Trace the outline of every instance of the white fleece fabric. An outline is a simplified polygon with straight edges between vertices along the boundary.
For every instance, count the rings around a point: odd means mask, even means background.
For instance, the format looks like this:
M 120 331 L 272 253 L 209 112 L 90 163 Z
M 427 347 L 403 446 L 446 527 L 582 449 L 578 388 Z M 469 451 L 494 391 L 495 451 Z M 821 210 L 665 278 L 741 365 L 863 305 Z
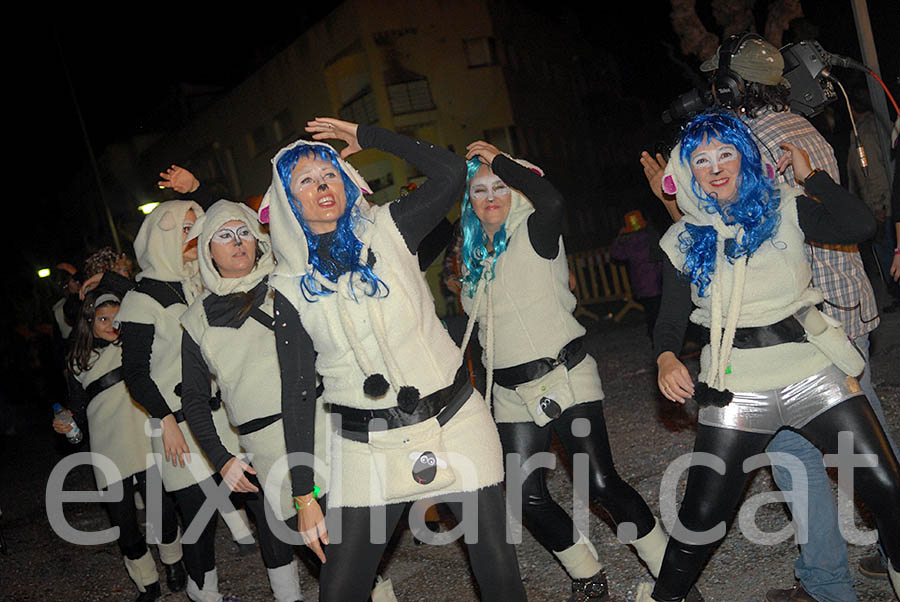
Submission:
M 660 241 L 660 246 L 677 269 L 682 269 L 685 259 L 677 238 L 686 230 L 686 223 L 702 226 L 712 225 L 717 231 L 717 257 L 708 296 L 700 298 L 696 284 L 691 286 L 692 299 L 696 308 L 691 315 L 691 321 L 716 331 L 713 301 L 718 293 L 721 300 L 721 324 L 732 323 L 736 328 L 763 326 L 773 324 L 795 313 L 798 309 L 819 303 L 823 298 L 821 291 L 810 286 L 811 273 L 803 245 L 805 237 L 799 225 L 796 198 L 802 191 L 784 184 L 778 185 L 781 201 L 779 209 L 781 223 L 773 239 L 763 243 L 746 263 L 742 300 L 737 315 L 729 315 L 729 302 L 732 298 L 736 265 L 743 261 L 743 257 L 731 264 L 724 254 L 724 240 L 743 235 L 740 226 L 727 226 L 718 213 L 710 214 L 703 210 L 691 186 L 692 176 L 689 166 L 681 164 L 679 143 L 672 152 L 664 177 L 672 177 L 677 187 L 676 198 L 684 217 L 669 228 Z M 723 348 L 719 357 L 730 370 L 724 372 L 724 383 L 718 383 L 717 388 L 746 392 L 780 388 L 799 381 L 820 371 L 832 363 L 811 343 L 787 343 L 758 349 L 741 349 Z M 701 354 L 700 381 L 712 382 L 715 366 L 711 346 L 707 343 Z
M 182 264 L 182 225 L 187 211 L 192 208 L 199 219 L 203 214 L 202 208 L 192 201 L 168 201 L 159 205 L 144 221 L 135 240 L 135 253 L 143 270 L 135 277 L 139 280 L 146 277 L 169 282 L 177 281 L 182 283 L 185 300 L 189 303 L 198 296 L 202 289 L 197 261 Z M 154 337 L 151 348 L 150 375 L 172 412 L 181 410 L 181 401 L 174 388 L 181 382 L 181 352 L 182 330 L 180 319 L 187 308 L 186 304 L 176 303 L 164 308 L 150 296 L 132 289 L 125 295 L 116 318 L 119 323 L 128 322 L 153 325 Z M 171 462 L 164 461 L 165 451 L 161 437 L 152 438 L 152 448 L 161 460 L 161 474 L 166 491 L 177 491 L 210 477 L 215 471 L 201 450 L 186 422 L 178 424 L 190 450 L 192 461 L 190 466 L 172 466 Z M 221 408 L 213 413 L 213 419 L 222 442 L 234 454 L 239 453 L 239 444 L 236 432 L 229 425 L 225 410 Z
M 253 420 L 281 413 L 281 379 L 274 332 L 251 317 L 247 318 L 240 328 L 210 326 L 202 302 L 211 294 L 223 296 L 233 293 L 250 291 L 272 272 L 274 261 L 270 239 L 260 226 L 256 213 L 244 204 L 220 199 L 195 225 L 189 236 L 198 239 L 200 271 L 206 292 L 191 305 L 181 318 L 183 327 L 197 344 L 219 388 L 230 423 L 235 427 Z M 242 448 L 250 454 L 250 462 L 257 471 L 264 494 L 282 521 L 296 515 L 291 494 L 291 482 L 285 467 L 270 479 L 272 470 L 278 460 L 286 455 L 283 422 L 279 420 L 256 432 L 238 436 Z M 250 274 L 241 278 L 222 278 L 213 265 L 209 245 L 213 235 L 225 222 L 237 220 L 248 225 L 263 253 Z M 327 463 L 328 433 L 325 408 L 320 400 L 317 405 L 317 425 L 315 454 Z M 259 309 L 268 316 L 274 316 L 273 295 L 270 290 Z M 327 479 L 316 474 L 316 483 L 323 492 L 327 492 Z
M 335 292 L 311 302 L 306 301 L 300 291 L 300 276 L 311 270 L 305 234 L 293 215 L 277 169 L 277 159 L 294 145 L 281 150 L 273 160 L 273 181 L 261 204 L 260 213 L 268 216 L 277 265 L 269 282 L 294 305 L 317 350 L 316 369 L 324 383 L 324 400 L 329 403 L 364 409 L 395 408 L 400 386 L 415 386 L 422 398 L 451 384 L 460 364 L 460 353 L 435 314 L 431 294 L 419 268 L 417 258 L 409 252 L 387 206 L 373 207 L 362 196 L 356 201 L 361 214 L 355 233 L 363 244 L 362 258 L 371 250 L 376 259 L 374 270 L 391 291 L 386 297 L 368 297 L 363 287 L 354 281 L 355 295 L 349 290 L 350 274 L 341 275 L 336 284 L 317 274 L 318 283 Z M 446 490 L 432 491 L 422 497 L 472 490 L 501 482 L 503 473 L 499 439 L 482 398 L 476 393 L 444 428 L 444 443 L 448 453 L 460 455 L 453 470 L 470 464 Z M 377 488 L 370 487 L 370 479 L 374 477 L 374 462 L 368 445 L 336 437 L 334 451 L 342 455 L 339 464 L 333 455 L 328 506 L 372 506 L 386 503 Z M 363 393 L 363 382 L 368 374 L 381 373 L 392 385 L 384 397 L 374 400 Z M 355 171 L 343 161 L 341 166 L 354 178 Z
M 144 427 L 149 417 L 142 408 L 133 402 L 123 380 L 97 394 L 89 403 L 86 410 L 90 435 L 91 453 L 103 455 L 112 460 L 118 469 L 122 480 L 145 470 L 153 464 L 150 437 Z M 111 344 L 98 351 L 93 352 L 89 369 L 73 375 L 85 389 L 99 378 L 121 366 L 121 346 Z M 93 468 L 98 489 L 103 489 L 118 481 L 111 481 L 95 464 Z
M 558 255 L 550 260 L 541 257 L 531 245 L 526 220 L 534 211 L 532 204 L 520 191 L 512 189 L 510 212 L 505 223 L 508 239 L 507 249 L 496 260 L 493 280 L 481 280 L 478 287 L 488 287 L 484 295 L 493 294 L 493 316 L 488 317 L 488 304 L 482 299 L 478 304 L 476 319 L 479 323 L 479 338 L 483 351 L 483 365 L 488 366 L 487 349 L 493 348 L 493 366 L 495 370 L 514 366 L 545 357 L 555 358 L 568 342 L 585 334 L 586 330 L 573 316 L 577 302 L 568 287 L 569 270 L 563 240 L 560 236 Z M 604 395 L 595 360 L 589 356 L 568 374 L 577 404 L 604 399 Z M 518 395 L 514 390 L 494 384 L 492 388 L 492 402 L 494 418 L 499 423 L 532 422 L 533 418 Z M 464 291 L 461 298 L 464 311 L 471 317 L 476 300 Z M 483 262 L 485 273 L 490 267 L 493 257 L 489 255 Z M 489 347 L 487 339 L 489 329 L 493 330 L 494 344 Z

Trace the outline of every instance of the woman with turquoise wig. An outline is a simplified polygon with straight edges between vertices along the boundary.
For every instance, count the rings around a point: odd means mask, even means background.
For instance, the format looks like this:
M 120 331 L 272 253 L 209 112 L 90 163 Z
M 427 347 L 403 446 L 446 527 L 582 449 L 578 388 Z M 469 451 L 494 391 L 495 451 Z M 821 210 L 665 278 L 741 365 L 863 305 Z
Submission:
M 585 330 L 572 315 L 577 303 L 569 288 L 569 271 L 561 234 L 565 199 L 536 166 L 509 158 L 488 142 L 478 141 L 468 146 L 468 178 L 462 206 L 462 305 L 471 320 L 477 320 L 488 376 L 488 391 L 505 455 L 520 454 L 523 461 L 550 449 L 551 437 L 555 431 L 570 458 L 582 453 L 589 458 L 588 476 L 590 500 L 601 504 L 616 524 L 620 540 L 631 544 L 656 576 L 667 538 L 643 498 L 618 475 L 613 463 L 603 411 L 603 393 L 596 362 L 585 350 Z M 549 496 L 541 469 L 522 475 L 521 489 L 511 485 L 510 471 L 517 467 L 507 464 L 507 495 L 512 511 L 524 510 L 524 522 L 536 539 L 557 557 L 572 579 L 572 601 L 609 600 L 606 574 L 587 533 L 578 532 L 569 515 Z

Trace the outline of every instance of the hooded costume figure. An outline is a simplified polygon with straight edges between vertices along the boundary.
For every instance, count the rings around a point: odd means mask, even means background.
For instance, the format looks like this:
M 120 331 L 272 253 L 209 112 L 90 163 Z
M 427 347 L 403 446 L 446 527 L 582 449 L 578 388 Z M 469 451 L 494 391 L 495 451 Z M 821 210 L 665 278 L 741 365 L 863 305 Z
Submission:
M 136 276 L 137 286 L 125 295 L 117 316 L 123 343 L 123 371 L 126 384 L 132 396 L 153 418 L 162 419 L 170 414 L 174 415 L 189 450 L 191 461 L 182 466 L 163 460 L 166 450 L 161 436 L 154 436 L 151 443 L 159 465 L 165 490 L 174 493 L 184 520 L 190 523 L 205 498 L 197 483 L 211 477 L 216 471 L 201 449 L 184 419 L 181 409 L 181 357 L 182 329 L 179 319 L 188 306 L 203 290 L 197 261 L 183 262 L 184 219 L 190 209 L 198 219 L 203 215 L 202 207 L 191 201 L 169 201 L 161 204 L 145 218 L 134 244 L 135 253 L 142 270 Z M 186 592 L 192 600 L 215 602 L 222 598 L 218 591 L 214 546 L 215 520 L 210 520 L 196 544 L 184 544 L 185 562 L 189 578 Z M 239 452 L 237 433 L 230 428 L 226 414 L 216 398 L 209 402 L 216 407 L 212 418 L 220 438 L 232 455 Z M 250 534 L 243 511 L 234 511 L 222 515 L 234 534 L 242 538 Z
M 584 328 L 573 316 L 577 301 L 569 289 L 569 270 L 561 233 L 564 198 L 536 166 L 498 154 L 489 167 L 509 187 L 510 209 L 505 221 L 493 238 L 491 253 L 485 247 L 486 234 L 467 193 L 464 197 L 461 221 L 464 234 L 462 307 L 470 317 L 469 334 L 477 318 L 488 384 L 493 393 L 493 409 L 505 454 L 530 454 L 549 450 L 551 430 L 556 432 L 568 455 L 587 455 L 590 459 L 590 498 L 604 505 L 615 523 L 633 523 L 638 531 L 630 542 L 656 576 L 666 544 L 666 535 L 639 494 L 619 477 L 612 463 L 601 402 L 604 396 L 596 362 L 583 348 Z M 524 513 L 529 529 L 542 545 L 557 557 L 572 579 L 572 600 L 604 599 L 608 594 L 606 577 L 592 543 L 585 535 L 574 538 L 572 521 L 547 492 L 541 471 L 528 475 L 523 484 Z M 590 437 L 574 437 L 574 420 L 590 423 Z M 478 159 L 469 162 L 469 178 L 472 186 L 482 165 Z
M 361 254 L 385 288 L 371 296 L 371 286 L 350 270 L 333 281 L 311 266 L 306 234 L 291 208 L 278 167 L 279 159 L 297 145 L 331 148 L 323 143 L 300 141 L 280 151 L 273 160 L 273 182 L 260 205 L 260 220 L 269 222 L 277 265 L 269 281 L 297 313 L 317 348 L 316 371 L 322 378 L 325 403 L 363 410 L 396 408 L 406 394 L 414 409 L 416 401 L 453 384 L 461 363 L 461 354 L 435 314 L 431 292 L 421 274 L 416 257 L 411 253 L 389 210 L 390 206 L 372 206 L 362 195 L 369 188 L 353 167 L 338 158 L 340 168 L 359 190 L 355 198 L 347 190 L 347 210 L 353 217 L 353 232 L 362 244 Z M 461 459 L 447 462 L 437 470 L 442 487 L 414 487 L 413 461 L 397 476 L 372 450 L 379 435 L 373 435 L 371 444 L 335 436 L 334 456 L 341 455 L 340 464 L 333 466 L 328 502 L 331 506 L 373 506 L 463 491 L 474 491 L 502 480 L 499 444 L 486 407 L 476 392 L 447 424 L 429 435 L 443 440 L 443 453 L 430 449 L 443 460 L 457 454 Z M 327 293 L 308 300 L 300 283 L 305 274 Z M 391 481 L 409 479 L 395 496 Z
M 683 129 L 681 142 L 674 149 L 663 176 L 662 191 L 675 195 L 684 218 L 672 225 L 660 243 L 668 259 L 664 268 L 664 299 L 654 338 L 656 356 L 679 353 L 687 317 L 710 330 L 710 343 L 703 348 L 700 374 L 692 395 L 701 407 L 694 452 L 715 455 L 722 467 L 692 467 L 679 513 L 679 527 L 670 539 L 655 588 L 641 586 L 637 600 L 681 601 L 697 578 L 715 542 L 695 543 L 695 536 L 732 517 L 748 476 L 743 462 L 763 450 L 782 427 L 790 427 L 829 454 L 839 453 L 838 431 L 852 431 L 855 453 L 870 453 L 878 458 L 866 478 L 857 481 L 857 493 L 875 515 L 882 541 L 895 567 L 900 559 L 900 529 L 895 510 L 900 504 L 900 468 L 871 409 L 854 377 L 862 371 L 863 361 L 837 322 L 822 316 L 814 305 L 823 299 L 819 290 L 809 287 L 810 269 L 803 248 L 804 239 L 844 245 L 868 238 L 875 221 L 863 204 L 832 181 L 826 173 L 815 169 L 805 176 L 804 190 L 774 183 L 775 169 L 764 161 L 747 127 L 731 114 L 712 112 L 700 115 Z M 734 177 L 734 196 L 723 201 L 702 190 L 689 165 L 700 147 L 699 159 L 716 149 L 734 153 L 740 161 L 738 170 L 705 167 L 705 178 Z M 679 369 L 668 357 L 662 383 Z
M 184 410 L 191 428 L 216 470 L 221 470 L 232 457 L 217 435 L 206 403 L 210 396 L 210 377 L 215 379 L 230 422 L 238 430 L 240 443 L 258 476 L 251 481 L 261 488 L 262 494 L 244 494 L 256 517 L 264 563 L 277 601 L 290 602 L 302 599 L 297 566 L 290 544 L 281 540 L 273 533 L 263 503 L 269 503 L 277 520 L 284 521 L 295 516 L 287 465 L 283 460 L 287 453 L 281 416 L 281 386 L 273 323 L 273 297 L 266 281 L 275 264 L 269 237 L 261 228 L 254 211 L 242 203 L 220 200 L 198 219 L 188 237 L 198 239 L 198 260 L 205 291 L 180 318 L 184 329 L 182 348 Z M 237 278 L 223 278 L 215 265 L 210 248 L 213 236 L 226 222 L 239 221 L 246 225 L 256 241 L 256 259 L 250 274 Z M 234 248 L 246 243 L 239 238 Z M 280 462 L 281 469 L 272 470 Z

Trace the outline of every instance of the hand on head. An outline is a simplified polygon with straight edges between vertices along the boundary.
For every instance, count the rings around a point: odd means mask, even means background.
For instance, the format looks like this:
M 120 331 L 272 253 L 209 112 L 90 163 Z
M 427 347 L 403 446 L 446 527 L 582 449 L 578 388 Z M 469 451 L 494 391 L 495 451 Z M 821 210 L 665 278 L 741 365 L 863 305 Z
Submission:
M 471 160 L 477 156 L 480 161 L 484 164 L 490 166 L 497 155 L 502 154 L 500 150 L 495 146 L 485 141 L 480 140 L 471 143 L 467 147 L 466 159 Z
M 345 159 L 350 155 L 362 150 L 357 138 L 358 124 L 353 123 L 331 118 L 325 118 L 317 117 L 307 123 L 305 130 L 313 134 L 312 138 L 315 140 L 337 139 L 347 143 L 347 147 L 340 151 L 341 158 Z

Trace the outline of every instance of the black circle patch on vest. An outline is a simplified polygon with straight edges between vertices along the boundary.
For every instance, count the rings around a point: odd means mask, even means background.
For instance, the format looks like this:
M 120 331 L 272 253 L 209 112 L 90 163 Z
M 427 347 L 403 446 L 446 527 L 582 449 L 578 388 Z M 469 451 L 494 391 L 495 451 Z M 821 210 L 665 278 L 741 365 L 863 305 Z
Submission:
M 435 455 L 430 451 L 426 451 L 419 455 L 414 464 L 412 472 L 413 479 L 419 484 L 426 485 L 432 482 L 436 476 L 438 461 Z
M 552 419 L 556 419 L 559 418 L 562 412 L 560 407 L 553 399 L 546 397 L 542 397 L 539 403 L 540 410 L 548 417 Z

